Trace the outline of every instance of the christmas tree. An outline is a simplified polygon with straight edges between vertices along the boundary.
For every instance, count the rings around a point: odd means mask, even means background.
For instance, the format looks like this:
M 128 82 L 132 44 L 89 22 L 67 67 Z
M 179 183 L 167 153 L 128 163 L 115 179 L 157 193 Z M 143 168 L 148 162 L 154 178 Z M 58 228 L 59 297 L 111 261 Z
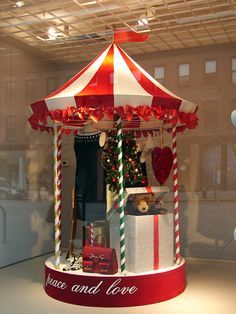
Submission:
M 147 179 L 144 167 L 140 161 L 140 155 L 141 153 L 137 151 L 137 147 L 135 138 L 132 132 L 122 133 L 122 142 L 123 164 L 124 187 L 128 187 L 147 186 Z M 104 148 L 102 156 L 102 161 L 105 172 L 105 180 L 108 185 L 110 190 L 118 192 L 119 189 L 118 184 L 118 153 L 116 133 L 112 131 L 108 133 L 108 140 Z

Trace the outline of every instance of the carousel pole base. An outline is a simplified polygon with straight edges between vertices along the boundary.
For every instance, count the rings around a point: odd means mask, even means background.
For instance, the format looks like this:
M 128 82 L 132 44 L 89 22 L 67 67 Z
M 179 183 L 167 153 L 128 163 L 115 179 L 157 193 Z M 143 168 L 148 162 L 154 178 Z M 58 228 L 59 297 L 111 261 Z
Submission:
M 168 300 L 177 296 L 184 291 L 186 286 L 185 271 L 185 260 L 181 258 L 181 263 L 175 266 L 150 272 L 138 274 L 128 273 L 125 275 L 118 274 L 112 275 L 105 275 L 85 273 L 81 271 L 64 271 L 60 269 L 55 269 L 54 264 L 54 256 L 45 262 L 45 292 L 51 297 L 57 300 L 68 303 L 82 306 L 103 307 L 125 307 L 146 305 L 160 302 Z

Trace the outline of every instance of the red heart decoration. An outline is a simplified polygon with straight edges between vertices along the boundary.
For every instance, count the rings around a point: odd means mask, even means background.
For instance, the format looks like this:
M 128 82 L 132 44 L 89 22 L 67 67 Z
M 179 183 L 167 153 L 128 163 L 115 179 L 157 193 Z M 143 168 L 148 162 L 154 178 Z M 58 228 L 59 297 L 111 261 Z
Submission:
M 168 178 L 170 174 L 173 164 L 173 157 L 172 150 L 167 146 L 166 146 L 161 149 L 160 147 L 155 147 L 152 152 L 152 167 L 156 178 L 160 184 L 161 185 L 163 185 Z

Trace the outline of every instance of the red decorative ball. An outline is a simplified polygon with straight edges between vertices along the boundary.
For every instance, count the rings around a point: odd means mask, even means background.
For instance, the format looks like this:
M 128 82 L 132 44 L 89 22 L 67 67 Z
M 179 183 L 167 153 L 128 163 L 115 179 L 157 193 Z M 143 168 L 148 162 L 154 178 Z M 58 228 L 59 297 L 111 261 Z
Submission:
M 116 182 L 116 178 L 112 178 L 112 182 Z
M 144 177 L 141 181 L 142 184 L 147 184 L 147 179 L 145 178 Z

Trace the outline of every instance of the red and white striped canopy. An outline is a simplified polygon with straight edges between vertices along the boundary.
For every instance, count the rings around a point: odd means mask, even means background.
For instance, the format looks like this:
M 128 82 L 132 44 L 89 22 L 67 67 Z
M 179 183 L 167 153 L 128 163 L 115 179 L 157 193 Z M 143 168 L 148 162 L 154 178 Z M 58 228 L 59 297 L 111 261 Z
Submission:
M 31 104 L 32 114 L 29 120 L 33 128 L 43 130 L 50 126 L 51 122 L 59 122 L 65 125 L 76 125 L 81 126 L 88 117 L 97 121 L 102 120 L 113 120 L 113 114 L 119 114 L 124 120 L 131 121 L 136 118 L 147 121 L 154 118 L 161 120 L 165 123 L 175 122 L 186 127 L 193 128 L 197 126 L 197 117 L 195 113 L 197 109 L 196 105 L 179 97 L 164 87 L 153 78 L 123 51 L 117 44 L 113 43 L 99 55 L 88 65 L 60 88 L 50 95 L 43 99 Z

